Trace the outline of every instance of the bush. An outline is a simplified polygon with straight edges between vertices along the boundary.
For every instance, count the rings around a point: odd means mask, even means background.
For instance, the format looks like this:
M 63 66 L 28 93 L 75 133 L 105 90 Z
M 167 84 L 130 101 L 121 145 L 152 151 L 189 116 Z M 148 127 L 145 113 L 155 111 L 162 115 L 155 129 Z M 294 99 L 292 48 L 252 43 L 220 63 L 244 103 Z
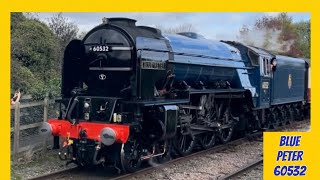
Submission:
M 53 97 L 60 95 L 61 66 L 59 61 L 61 53 L 61 49 L 59 46 L 59 40 L 45 23 L 38 21 L 40 20 L 27 18 L 21 13 L 12 13 L 11 24 L 11 89 L 14 90 L 21 88 L 26 93 L 31 95 L 35 99 L 42 99 L 47 94 Z

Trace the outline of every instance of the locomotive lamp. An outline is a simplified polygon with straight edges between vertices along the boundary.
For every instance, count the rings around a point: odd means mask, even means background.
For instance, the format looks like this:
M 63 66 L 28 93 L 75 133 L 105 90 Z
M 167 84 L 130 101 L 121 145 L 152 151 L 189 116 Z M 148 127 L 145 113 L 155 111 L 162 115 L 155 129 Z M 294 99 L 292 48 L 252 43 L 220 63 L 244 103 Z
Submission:
M 113 122 L 118 122 L 119 124 L 122 120 L 122 115 L 120 114 L 114 113 L 113 116 Z
M 90 115 L 91 103 L 91 98 L 85 98 L 83 106 L 84 119 L 87 121 L 90 119 Z
M 84 108 L 89 108 L 90 104 L 89 106 L 89 103 L 84 103 Z
M 90 118 L 90 104 L 87 102 L 85 102 L 84 105 L 84 118 L 85 120 L 89 120 Z

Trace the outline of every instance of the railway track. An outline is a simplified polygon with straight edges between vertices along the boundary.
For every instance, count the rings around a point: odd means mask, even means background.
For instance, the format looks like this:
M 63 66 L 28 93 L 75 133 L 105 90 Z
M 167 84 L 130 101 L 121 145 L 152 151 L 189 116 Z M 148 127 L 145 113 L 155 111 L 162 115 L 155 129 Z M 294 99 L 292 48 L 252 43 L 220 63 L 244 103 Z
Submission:
M 107 173 L 105 170 L 103 173 L 93 170 L 93 172 L 88 170 L 79 168 L 75 168 L 67 169 L 41 176 L 31 178 L 31 180 L 57 179 L 89 179 L 92 175 L 96 176 L 94 179 L 103 179 L 122 180 L 147 174 L 155 170 L 159 171 L 160 170 L 171 165 L 180 163 L 184 161 L 210 153 L 220 152 L 227 149 L 231 146 L 235 146 L 249 140 L 259 140 L 262 136 L 263 132 L 259 132 L 249 135 L 251 136 L 244 137 L 237 139 L 225 144 L 221 144 L 217 145 L 212 148 L 205 150 L 195 152 L 187 156 L 176 158 L 172 160 L 162 164 L 156 164 L 153 166 L 149 166 L 135 172 L 122 175 L 118 175 L 114 173 Z M 246 166 L 231 174 L 226 176 L 221 179 L 231 179 L 251 170 L 262 163 L 262 158 Z M 296 122 L 286 126 L 282 126 L 272 131 L 281 131 L 287 127 L 292 128 L 292 127 L 301 125 L 304 121 L 299 121 L 301 122 Z M 89 178 L 83 178 L 87 176 Z M 269 132 L 268 130 L 264 132 Z M 99 174 L 97 177 L 97 172 Z
M 74 168 L 65 169 L 63 170 L 57 171 L 53 173 L 43 175 L 31 178 L 30 180 L 39 180 L 56 179 L 62 179 L 73 173 L 76 173 L 79 169 L 78 167 L 74 167 Z
M 151 166 L 140 170 L 134 173 L 131 173 L 123 175 L 118 177 L 112 178 L 112 180 L 124 180 L 130 178 L 128 177 L 140 176 L 148 173 L 156 169 L 156 170 L 160 170 L 171 165 L 179 163 L 183 161 L 186 161 L 193 158 L 201 156 L 208 153 L 212 153 L 219 152 L 226 149 L 230 146 L 234 146 L 240 144 L 244 141 L 248 140 L 247 137 L 242 137 L 244 138 L 237 139 L 228 143 L 224 144 L 221 144 L 209 149 L 196 152 L 192 154 L 182 157 L 177 158 L 162 164 L 159 164 L 159 166 L 153 167 Z M 250 139 L 253 137 L 262 135 L 263 134 L 259 132 L 251 135 L 250 134 Z
M 157 170 L 161 170 L 161 169 L 180 162 L 197 157 L 198 157 L 205 154 L 210 153 L 218 152 L 226 149 L 230 146 L 234 146 L 240 144 L 244 141 L 248 140 L 248 137 L 245 137 L 237 139 L 225 144 L 221 144 L 209 149 L 196 152 L 187 156 L 177 158 L 162 164 L 158 164 L 155 166 L 150 166 L 137 171 L 133 173 L 124 174 L 124 175 L 117 176 L 114 174 L 105 174 L 105 179 L 118 180 L 122 180 L 130 178 L 128 177 L 140 176 L 144 174 L 146 174 L 156 169 Z M 76 168 L 72 168 L 59 171 L 53 173 L 40 176 L 29 179 L 32 180 L 40 180 L 57 179 L 55 180 L 62 179 L 70 179 L 69 177 L 79 173 L 81 174 L 85 172 L 80 168 L 74 167 Z M 258 133 L 252 134 L 249 139 L 252 139 L 252 137 L 260 136 L 263 134 L 260 132 Z
M 226 180 L 237 179 L 237 177 L 241 176 L 241 175 L 254 169 L 260 165 L 263 164 L 263 159 L 258 159 L 260 160 L 257 160 L 241 168 L 234 172 L 233 172 L 226 176 L 221 179 Z

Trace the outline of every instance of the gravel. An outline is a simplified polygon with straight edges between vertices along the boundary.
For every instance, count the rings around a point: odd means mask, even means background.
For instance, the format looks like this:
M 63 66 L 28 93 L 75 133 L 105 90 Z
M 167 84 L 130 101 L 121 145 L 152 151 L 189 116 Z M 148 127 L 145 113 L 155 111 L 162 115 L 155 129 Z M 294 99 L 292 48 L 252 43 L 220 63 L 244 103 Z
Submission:
M 235 180 L 258 180 L 263 179 L 263 165 L 261 165 L 252 170 L 241 175 L 234 179 Z
M 254 141 L 248 141 L 240 145 L 231 146 L 227 149 L 217 153 L 209 153 L 203 156 L 190 159 L 180 164 L 173 164 L 160 170 L 154 170 L 150 173 L 131 178 L 131 180 L 156 179 L 184 180 L 189 179 L 209 180 L 218 179 L 252 162 L 256 159 L 262 157 L 262 142 Z M 45 155 L 39 152 L 34 154 L 30 153 L 26 153 L 22 158 L 18 159 L 18 162 L 12 163 L 11 168 L 11 179 L 16 180 L 22 180 L 58 171 L 68 168 L 74 167 L 73 163 L 65 167 L 65 161 L 61 161 L 58 157 L 58 150 L 50 150 Z M 258 168 L 246 173 L 244 177 L 239 177 L 245 179 L 262 179 L 262 167 Z M 310 131 L 310 122 L 308 122 L 291 127 L 282 131 Z
M 217 153 L 212 154 L 208 154 L 204 156 L 193 159 L 187 161 L 182 164 L 176 164 L 165 168 L 160 171 L 155 170 L 151 173 L 144 175 L 131 178 L 131 180 L 158 179 L 182 180 L 189 179 L 210 180 L 223 178 L 226 175 L 237 170 L 238 169 L 247 165 L 248 164 L 253 162 L 257 159 L 262 157 L 263 148 L 262 150 L 263 142 L 251 141 L 253 142 L 247 142 L 243 144 L 232 147 L 224 151 Z M 263 178 L 263 170 L 262 165 L 254 170 L 252 170 L 241 176 L 238 178 L 244 179 L 257 180 Z M 310 122 L 305 123 L 301 123 L 288 127 L 285 131 L 290 131 L 303 132 L 310 131 Z
M 221 178 L 246 164 L 250 163 L 254 159 L 261 158 L 262 154 L 262 142 L 254 141 L 248 141 L 240 145 L 231 146 L 227 149 L 219 152 L 213 153 L 209 153 L 203 156 L 191 159 L 187 161 L 182 164 L 175 164 L 169 167 L 163 168 L 161 172 L 155 171 L 145 175 L 131 178 L 131 180 L 138 179 L 171 179 L 178 180 L 193 179 L 198 180 L 213 179 L 217 179 Z
M 293 126 L 293 127 L 286 128 L 286 129 L 281 131 L 286 132 L 310 132 L 310 121 L 306 121 L 308 122 L 302 122 L 298 124 Z
M 46 174 L 47 174 L 65 169 L 73 167 L 75 167 L 75 165 L 71 164 L 65 167 L 66 161 L 61 161 L 58 156 L 58 150 L 50 150 L 45 155 L 41 152 L 37 152 L 31 155 L 30 151 L 22 155 L 17 161 L 18 162 L 11 162 L 11 179 L 14 180 L 21 180 L 28 179 Z

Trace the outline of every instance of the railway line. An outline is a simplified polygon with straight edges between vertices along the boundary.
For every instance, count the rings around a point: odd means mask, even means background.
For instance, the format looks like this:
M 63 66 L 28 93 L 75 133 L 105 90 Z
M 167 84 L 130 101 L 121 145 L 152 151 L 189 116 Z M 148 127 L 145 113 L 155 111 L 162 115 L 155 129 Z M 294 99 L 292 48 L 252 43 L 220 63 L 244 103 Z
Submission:
M 248 137 L 244 137 L 232 141 L 228 143 L 224 144 L 220 144 L 212 148 L 205 150 L 196 152 L 191 154 L 187 156 L 177 158 L 162 164 L 157 164 L 154 166 L 150 166 L 137 171 L 137 172 L 125 174 L 118 176 L 115 174 L 105 172 L 103 173 L 104 177 L 101 177 L 101 179 L 106 178 L 114 180 L 123 180 L 132 177 L 136 176 L 140 176 L 144 174 L 146 174 L 156 169 L 160 170 L 165 167 L 191 159 L 201 156 L 208 153 L 212 153 L 222 151 L 226 149 L 230 146 L 234 146 L 240 144 L 245 141 L 248 140 Z M 74 176 L 84 175 L 84 173 L 90 173 L 86 175 L 90 175 L 91 172 L 88 170 L 83 170 L 80 168 L 75 167 L 77 168 L 72 168 L 63 170 L 49 174 L 32 178 L 29 180 L 35 180 L 56 179 L 69 179 L 69 177 Z M 261 132 L 251 134 L 249 139 L 252 139 L 252 137 L 262 136 Z
M 212 148 L 205 150 L 195 152 L 187 156 L 176 158 L 172 160 L 162 164 L 152 164 L 154 166 L 146 165 L 141 169 L 133 173 L 124 174 L 118 175 L 117 170 L 113 169 L 105 169 L 99 168 L 88 170 L 89 169 L 73 168 L 67 169 L 37 177 L 31 178 L 31 180 L 57 179 L 90 179 L 94 177 L 93 179 L 103 179 L 122 180 L 131 178 L 135 177 L 139 177 L 157 170 L 157 172 L 161 172 L 162 169 L 169 167 L 175 164 L 180 164 L 183 162 L 211 153 L 215 153 L 224 151 L 233 146 L 239 145 L 246 141 L 257 141 L 261 140 L 263 132 L 257 132 L 248 136 L 236 139 L 225 144 L 221 144 L 217 145 Z M 262 159 L 258 159 L 247 165 L 242 167 L 235 171 L 230 173 L 223 177 L 218 179 L 233 179 L 242 174 L 249 171 L 262 163 Z M 307 122 L 305 121 L 298 121 L 292 123 L 288 125 L 279 127 L 272 131 L 282 131 L 288 128 L 293 128 Z
M 62 170 L 52 173 L 39 176 L 29 179 L 32 180 L 37 180 L 54 179 L 63 179 L 67 177 L 67 176 L 71 174 L 76 173 L 80 170 L 79 169 L 78 167 L 73 167 L 75 168 L 71 168 Z
M 168 162 L 163 164 L 159 164 L 159 166 L 151 166 L 147 168 L 141 170 L 134 173 L 126 174 L 125 175 L 114 178 L 111 179 L 113 180 L 124 180 L 130 177 L 144 175 L 142 174 L 146 174 L 156 169 L 159 170 L 163 169 L 162 168 L 183 162 L 209 153 L 213 153 L 222 151 L 226 149 L 230 146 L 234 146 L 240 144 L 244 141 L 248 140 L 248 138 L 247 137 L 243 137 L 230 142 L 225 144 L 221 144 L 214 147 L 213 148 L 201 151 L 199 151 L 184 157 L 180 157 L 172 160 Z M 253 137 L 260 136 L 263 134 L 259 132 L 259 133 L 252 134 L 250 137 L 250 139 Z
M 237 179 L 237 177 L 245 173 L 250 171 L 258 166 L 263 164 L 263 159 L 259 159 L 255 161 L 254 161 L 251 163 L 247 165 L 242 168 L 241 168 L 236 171 L 229 174 L 222 178 L 222 179 L 226 180 Z

